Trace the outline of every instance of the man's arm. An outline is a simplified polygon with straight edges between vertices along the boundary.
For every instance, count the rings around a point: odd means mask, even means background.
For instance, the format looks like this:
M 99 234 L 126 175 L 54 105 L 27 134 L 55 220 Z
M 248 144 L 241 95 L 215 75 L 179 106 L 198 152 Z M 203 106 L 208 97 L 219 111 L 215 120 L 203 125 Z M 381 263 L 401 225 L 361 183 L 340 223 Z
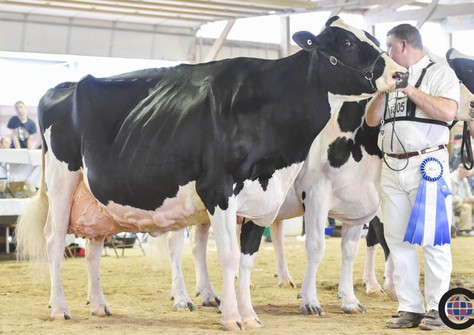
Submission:
M 381 119 L 382 121 L 385 106 L 386 98 L 386 93 L 380 93 L 370 100 L 367 106 L 366 114 L 365 116 L 367 125 L 371 127 L 375 127 L 380 125 Z
M 14 146 L 14 148 L 18 149 L 22 147 L 21 146 L 15 130 L 16 129 L 12 129 L 12 138 Z
M 429 95 L 409 84 L 403 91 L 413 102 L 416 106 L 424 111 L 428 115 L 434 119 L 447 122 L 454 120 L 458 106 L 456 101 L 442 97 L 433 96 Z
M 33 149 L 33 143 L 32 136 L 30 135 L 27 140 L 27 148 L 29 149 Z

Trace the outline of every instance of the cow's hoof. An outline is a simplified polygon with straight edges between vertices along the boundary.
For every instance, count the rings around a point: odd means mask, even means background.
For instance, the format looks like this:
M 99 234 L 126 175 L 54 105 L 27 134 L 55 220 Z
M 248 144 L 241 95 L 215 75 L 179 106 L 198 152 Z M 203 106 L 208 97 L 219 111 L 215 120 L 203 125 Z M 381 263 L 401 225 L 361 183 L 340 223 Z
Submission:
M 71 319 L 71 315 L 70 317 L 69 313 L 63 312 L 65 313 L 60 313 L 52 314 L 51 316 L 51 320 L 55 321 L 62 320 L 69 320 Z
M 218 297 L 214 297 L 216 298 L 205 300 L 207 301 L 203 301 L 202 305 L 205 307 L 219 307 L 219 306 L 221 302 L 219 298 Z
M 254 328 L 261 328 L 263 326 L 259 319 L 252 319 L 244 322 L 245 328 L 249 328 L 247 329 Z
M 380 289 L 375 289 L 377 290 L 367 290 L 366 293 L 368 296 L 375 297 L 381 297 L 386 295 L 384 291 Z
M 360 303 L 356 303 L 358 304 L 351 304 L 344 306 L 341 307 L 344 313 L 349 314 L 362 314 L 366 312 L 367 310 L 365 306 Z
M 289 287 L 293 289 L 297 287 L 296 286 L 292 281 L 287 281 L 283 282 L 280 282 L 278 286 L 281 288 L 284 288 Z
M 107 306 L 102 307 L 104 308 L 100 308 L 92 311 L 91 314 L 91 315 L 99 317 L 108 317 L 112 315 L 111 311 L 110 310 Z
M 177 311 L 193 311 L 197 310 L 197 307 L 191 302 L 179 302 L 174 305 L 174 309 Z
M 325 316 L 324 310 L 319 306 L 313 305 L 306 304 L 308 305 L 304 305 L 300 306 L 300 311 L 305 315 Z
M 226 322 L 222 324 L 223 330 L 228 331 L 238 331 L 245 330 L 245 329 L 242 323 L 240 322 Z
M 394 289 L 385 289 L 384 291 L 387 296 L 390 299 L 394 301 L 397 301 L 398 299 Z
M 277 277 L 279 282 L 278 285 L 280 288 L 289 287 L 294 288 L 292 289 L 296 288 L 296 286 L 290 276 L 280 276 L 276 273 L 274 273 L 274 276 L 276 279 Z

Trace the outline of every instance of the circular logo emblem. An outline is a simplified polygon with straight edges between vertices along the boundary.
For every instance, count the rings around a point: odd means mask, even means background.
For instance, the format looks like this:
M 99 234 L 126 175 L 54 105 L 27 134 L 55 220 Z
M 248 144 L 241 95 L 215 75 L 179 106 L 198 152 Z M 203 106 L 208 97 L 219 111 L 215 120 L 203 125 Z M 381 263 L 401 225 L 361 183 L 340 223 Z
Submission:
M 460 330 L 468 328 L 474 324 L 474 311 L 473 307 L 474 293 L 466 289 L 460 288 L 455 288 L 445 293 L 441 299 L 439 305 L 439 309 L 440 317 L 447 326 L 451 328 Z
M 422 176 L 425 180 L 432 181 L 436 181 L 440 179 L 443 173 L 443 167 L 440 161 L 434 157 L 430 157 L 425 159 L 422 163 L 420 168 L 421 170 Z

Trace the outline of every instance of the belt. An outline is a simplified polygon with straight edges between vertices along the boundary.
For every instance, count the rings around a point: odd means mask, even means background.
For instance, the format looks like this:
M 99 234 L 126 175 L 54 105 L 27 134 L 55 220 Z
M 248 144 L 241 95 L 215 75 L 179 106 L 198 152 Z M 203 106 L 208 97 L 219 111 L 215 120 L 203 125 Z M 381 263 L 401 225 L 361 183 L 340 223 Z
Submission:
M 405 159 L 416 156 L 420 155 L 437 151 L 446 148 L 446 145 L 443 144 L 435 147 L 427 148 L 418 151 L 408 152 L 400 154 L 392 153 L 387 153 L 385 154 L 389 157 L 400 159 Z

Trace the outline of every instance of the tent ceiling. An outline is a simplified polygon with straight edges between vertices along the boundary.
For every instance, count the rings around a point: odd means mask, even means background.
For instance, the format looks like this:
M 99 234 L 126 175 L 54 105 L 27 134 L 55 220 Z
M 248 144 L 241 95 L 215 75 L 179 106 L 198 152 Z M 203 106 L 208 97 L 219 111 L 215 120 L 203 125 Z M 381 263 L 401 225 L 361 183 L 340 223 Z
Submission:
M 440 0 L 436 1 L 420 0 L 416 1 L 404 0 L 283 0 L 276 1 L 270 0 L 192 0 L 188 1 L 168 0 L 159 1 L 145 0 L 0 0 L 0 12 L 26 15 L 42 15 L 59 17 L 102 20 L 128 23 L 140 23 L 148 25 L 197 28 L 208 22 L 274 14 L 279 15 L 287 15 L 315 11 L 330 11 L 334 14 L 347 11 L 360 13 L 364 15 L 368 23 L 408 20 L 414 20 L 422 23 L 428 20 L 450 20 L 450 27 L 459 22 L 465 24 L 461 17 L 474 14 L 474 0 Z

